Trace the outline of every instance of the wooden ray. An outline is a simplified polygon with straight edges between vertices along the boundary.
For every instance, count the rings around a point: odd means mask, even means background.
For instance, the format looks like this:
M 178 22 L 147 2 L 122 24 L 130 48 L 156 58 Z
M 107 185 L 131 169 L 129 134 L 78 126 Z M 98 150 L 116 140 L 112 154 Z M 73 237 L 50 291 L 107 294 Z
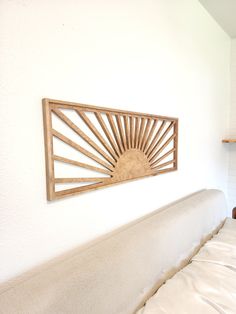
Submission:
M 70 139 L 59 132 L 53 129 L 52 130 L 52 135 L 56 137 L 65 143 L 77 150 L 81 153 L 88 157 L 88 158 L 92 159 L 101 165 L 108 169 L 113 170 L 113 168 L 108 164 L 92 153 L 82 147 L 78 144 L 71 140 Z
M 152 158 L 149 158 L 149 160 L 150 162 L 154 161 L 157 156 L 165 149 L 176 136 L 176 134 L 173 134 L 161 147 L 155 154 Z
M 151 121 L 153 120 L 148 119 L 145 129 L 142 141 L 141 142 L 141 150 L 143 150 L 145 145 L 148 134 L 151 126 Z
M 146 152 L 148 156 L 150 152 L 158 140 L 160 134 L 164 128 L 166 123 L 166 121 L 164 120 L 161 125 L 157 131 L 157 132 L 153 138 L 149 147 L 147 147 Z
M 117 123 L 120 136 L 124 151 L 125 150 L 127 149 L 126 137 L 125 137 L 123 128 L 120 116 L 118 115 L 115 116 L 116 118 Z
M 123 145 L 122 147 L 121 141 L 114 122 L 113 119 L 112 115 L 109 113 L 106 114 L 107 117 L 112 131 L 117 144 L 118 144 L 119 149 L 121 154 L 124 152 Z
M 73 160 L 63 157 L 55 155 L 53 155 L 53 159 L 56 161 L 67 163 L 75 166 L 83 168 L 94 171 L 95 172 L 103 173 L 104 174 L 111 175 L 111 171 L 103 169 L 98 167 L 94 167 L 94 166 L 83 163 Z
M 152 168 L 159 164 L 160 162 L 174 152 L 175 152 L 176 149 L 174 148 L 172 149 L 166 153 L 158 159 L 152 163 L 151 162 L 151 166 Z
M 134 120 L 132 116 L 128 117 L 130 118 L 130 134 L 131 144 L 131 148 L 134 148 Z
M 116 162 L 118 157 L 116 153 L 108 144 L 101 134 L 97 129 L 91 122 L 89 118 L 87 117 L 85 113 L 79 110 L 76 110 L 76 111 L 81 118 L 92 132 L 101 143 L 107 150 L 114 159 Z
M 137 148 L 138 146 L 138 140 L 140 125 L 140 121 L 139 117 L 136 117 L 135 120 L 135 132 L 134 147 Z
M 52 199 L 59 199 L 67 196 L 71 196 L 84 192 L 91 190 L 95 190 L 103 187 L 104 185 L 104 183 L 102 182 L 97 182 L 99 183 L 95 183 L 88 185 L 78 187 L 67 189 L 62 190 L 55 192 L 55 197 Z
M 163 141 L 167 135 L 173 127 L 173 121 L 168 127 L 160 138 L 154 146 L 148 155 L 148 157 L 151 161 L 152 160 L 152 156 L 156 154 L 155 153 L 157 149 Z
M 131 148 L 130 137 L 130 131 L 129 127 L 128 116 L 123 116 L 125 129 L 125 133 L 127 146 L 127 149 L 130 149 Z
M 90 178 L 85 177 L 87 178 L 55 178 L 55 183 L 72 183 L 89 182 L 102 182 L 106 180 L 108 178 L 99 177 L 101 178 L 97 177 Z
M 117 145 L 113 139 L 103 119 L 100 113 L 96 112 L 95 111 L 95 115 L 103 130 L 109 141 L 117 156 L 120 156 L 119 149 Z
M 173 145 L 175 149 L 174 154 L 174 160 L 173 169 L 176 170 L 177 170 L 178 166 L 178 120 L 176 120 L 174 124 L 174 135 L 175 133 L 174 141 Z
M 153 168 L 155 170 L 162 168 L 174 163 L 174 160 L 170 160 L 170 161 L 164 163 Z
M 115 165 L 114 160 L 109 157 L 93 140 L 89 137 L 77 126 L 66 116 L 59 110 L 57 109 L 53 109 L 53 112 L 64 122 L 74 131 L 83 139 L 92 147 L 102 156 L 109 162 L 114 166 Z
M 127 181 L 177 170 L 178 134 L 178 119 L 174 118 L 134 112 L 106 108 L 73 103 L 55 100 L 43 99 L 43 106 L 45 150 L 47 193 L 48 200 L 53 200 L 88 191 L 99 189 L 108 186 Z M 63 156 L 63 150 L 58 153 L 54 151 L 53 142 L 53 137 L 58 138 L 64 145 L 68 145 L 78 151 L 82 155 L 96 162 L 98 166 L 91 165 L 85 162 L 81 162 L 80 157 L 71 159 Z M 78 177 L 74 176 L 70 177 L 66 173 L 59 177 L 55 175 L 54 166 L 54 162 L 60 162 L 56 165 L 60 168 L 60 163 L 64 163 L 84 169 L 85 175 Z M 63 125 L 58 129 L 52 128 L 52 121 L 55 117 L 53 113 L 58 117 L 73 131 L 87 144 L 86 149 L 74 139 L 64 135 Z M 73 188 L 64 189 L 58 191 L 56 188 L 58 184 L 68 184 L 66 183 L 84 184 Z M 76 112 L 80 118 L 77 123 L 71 120 L 67 115 L 68 110 Z M 96 119 L 94 123 L 89 119 L 86 113 L 92 113 Z M 91 172 L 86 176 L 87 170 L 96 173 L 96 176 L 92 176 Z M 161 154 L 166 147 L 170 149 L 162 155 Z M 168 127 L 164 130 L 165 126 L 168 121 Z M 171 136 L 167 137 L 171 130 Z M 103 119 L 104 115 L 108 119 Z M 157 125 L 160 120 L 160 126 Z
M 143 118 L 141 118 L 141 123 L 138 139 L 138 147 L 136 148 L 140 149 L 142 141 L 144 130 L 145 123 L 145 119 Z
M 146 153 L 152 138 L 154 132 L 158 122 L 158 120 L 154 120 L 153 123 L 152 127 L 149 134 L 147 135 L 147 139 L 145 141 L 143 145 L 143 151 Z

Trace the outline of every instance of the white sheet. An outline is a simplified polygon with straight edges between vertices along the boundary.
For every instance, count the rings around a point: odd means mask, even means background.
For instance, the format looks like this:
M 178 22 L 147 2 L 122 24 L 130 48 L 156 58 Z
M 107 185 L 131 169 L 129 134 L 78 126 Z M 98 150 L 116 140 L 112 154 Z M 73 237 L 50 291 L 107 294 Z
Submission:
M 236 220 L 227 219 L 223 227 L 216 236 L 215 236 L 202 247 L 198 254 L 193 257 L 191 263 L 180 271 L 171 279 L 166 282 L 158 291 L 155 295 L 148 300 L 146 304 L 141 310 L 136 313 L 141 314 L 203 314 L 209 314 L 213 313 L 230 314 L 236 313 Z

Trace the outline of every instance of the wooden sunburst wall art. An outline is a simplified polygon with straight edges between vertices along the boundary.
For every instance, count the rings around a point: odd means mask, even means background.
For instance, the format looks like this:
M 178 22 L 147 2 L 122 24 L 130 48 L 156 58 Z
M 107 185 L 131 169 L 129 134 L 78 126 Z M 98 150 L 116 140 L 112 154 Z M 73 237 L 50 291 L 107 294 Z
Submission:
M 43 99 L 43 107 L 45 142 L 47 193 L 48 200 L 52 200 L 75 194 L 100 188 L 126 181 L 173 171 L 177 169 L 178 123 L 178 119 L 174 118 L 112 109 L 48 99 Z

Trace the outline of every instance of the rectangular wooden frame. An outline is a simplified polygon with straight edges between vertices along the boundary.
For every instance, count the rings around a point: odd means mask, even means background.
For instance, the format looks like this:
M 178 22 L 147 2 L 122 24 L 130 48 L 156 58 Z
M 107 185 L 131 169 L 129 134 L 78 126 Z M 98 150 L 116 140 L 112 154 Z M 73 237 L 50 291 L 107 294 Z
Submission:
M 53 200 L 87 191 L 96 189 L 126 181 L 177 170 L 178 158 L 178 119 L 170 117 L 120 110 L 56 100 L 48 99 L 43 99 L 43 111 L 46 169 L 47 199 Z M 72 164 L 76 166 L 81 166 L 86 168 L 86 165 L 79 162 L 54 155 L 53 146 L 53 136 L 55 136 L 64 142 L 81 151 L 100 163 L 103 167 L 101 169 L 87 165 L 88 169 L 98 170 L 105 173 L 110 171 L 110 176 L 108 179 L 102 178 L 93 180 L 88 178 L 55 178 L 54 167 L 55 160 Z M 96 159 L 93 155 L 52 128 L 52 112 L 57 114 L 67 125 L 87 142 L 91 147 L 96 149 L 109 163 L 103 162 L 98 158 Z M 59 109 L 68 109 L 75 110 L 100 141 L 106 152 L 100 148 L 70 120 Z M 89 182 L 95 181 L 95 183 L 85 186 L 59 191 L 55 191 L 55 186 L 57 183 L 78 182 Z M 90 112 L 94 113 L 106 136 L 102 137 L 86 116 L 85 112 Z M 132 169 L 132 161 L 135 168 L 138 160 L 143 158 L 140 152 L 145 154 L 147 161 L 142 161 L 145 169 Z M 160 157 L 160 153 L 173 141 L 173 148 L 168 152 Z M 173 159 L 161 164 L 159 163 L 164 160 L 173 153 Z M 117 166 L 122 157 L 122 168 Z M 102 118 L 102 114 L 106 114 L 107 122 Z M 156 129 L 157 122 L 161 120 L 161 125 Z M 172 134 L 167 140 L 165 139 L 171 130 Z M 109 133 L 106 123 L 113 132 Z

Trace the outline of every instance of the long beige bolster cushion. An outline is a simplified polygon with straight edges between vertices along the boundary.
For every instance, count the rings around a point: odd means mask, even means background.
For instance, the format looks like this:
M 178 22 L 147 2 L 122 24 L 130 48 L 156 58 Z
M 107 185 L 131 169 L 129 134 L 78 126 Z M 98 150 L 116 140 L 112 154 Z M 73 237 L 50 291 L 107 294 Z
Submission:
M 223 192 L 216 190 L 204 190 L 164 208 L 117 231 L 83 249 L 79 248 L 50 263 L 25 274 L 11 283 L 4 284 L 0 288 L 0 314 L 101 314 L 134 313 L 155 291 L 162 283 L 187 263 L 192 256 L 199 248 L 223 224 L 226 214 L 226 202 Z

